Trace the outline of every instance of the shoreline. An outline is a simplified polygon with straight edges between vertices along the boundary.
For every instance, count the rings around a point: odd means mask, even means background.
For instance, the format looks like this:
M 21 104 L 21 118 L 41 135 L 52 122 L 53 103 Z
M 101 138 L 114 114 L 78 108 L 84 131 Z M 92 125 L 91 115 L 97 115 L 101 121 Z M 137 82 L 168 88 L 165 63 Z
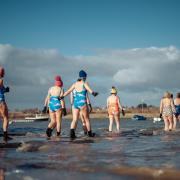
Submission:
M 136 116 L 136 114 L 145 116 L 147 119 L 148 120 L 153 120 L 154 117 L 159 117 L 159 113 L 126 113 L 124 117 L 121 113 L 120 115 L 120 119 L 131 119 L 135 114 Z M 36 114 L 32 113 L 13 113 L 11 112 L 9 116 L 9 120 L 11 121 L 15 120 L 17 121 L 21 119 L 25 120 L 25 117 L 32 117 Z M 102 112 L 94 113 L 94 112 L 90 114 L 90 119 L 97 119 L 99 120 L 108 119 L 108 116 L 107 112 Z M 63 119 L 67 120 L 71 120 L 73 115 L 68 113 L 67 115 L 62 117 Z

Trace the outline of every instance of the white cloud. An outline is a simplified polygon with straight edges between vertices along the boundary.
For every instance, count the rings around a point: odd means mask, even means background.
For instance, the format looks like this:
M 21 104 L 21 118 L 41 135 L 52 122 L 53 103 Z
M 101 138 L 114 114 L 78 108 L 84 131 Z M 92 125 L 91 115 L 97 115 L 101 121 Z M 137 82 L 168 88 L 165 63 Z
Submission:
M 120 95 L 124 95 L 123 100 L 126 104 L 137 104 L 139 99 L 143 96 L 149 102 L 158 104 L 159 99 L 157 98 L 157 94 L 160 99 L 160 95 L 163 91 L 168 90 L 175 92 L 179 91 L 180 78 L 180 50 L 173 46 L 159 48 L 155 47 L 127 49 L 105 49 L 97 50 L 95 55 L 91 56 L 78 55 L 73 57 L 65 57 L 56 49 L 27 49 L 17 48 L 11 45 L 6 45 L 0 44 L 0 64 L 5 67 L 6 73 L 6 82 L 12 87 L 12 91 L 8 96 L 9 104 L 25 103 L 27 99 L 27 104 L 41 104 L 47 91 L 48 87 L 52 85 L 55 74 L 60 74 L 62 77 L 66 88 L 70 86 L 78 77 L 78 71 L 82 69 L 86 70 L 88 74 L 88 81 L 93 87 L 102 94 L 96 100 L 97 105 L 104 103 L 109 92 L 109 90 L 112 85 L 116 85 L 120 91 Z M 28 98 L 32 96 L 36 98 Z M 136 98 L 133 98 L 135 94 Z

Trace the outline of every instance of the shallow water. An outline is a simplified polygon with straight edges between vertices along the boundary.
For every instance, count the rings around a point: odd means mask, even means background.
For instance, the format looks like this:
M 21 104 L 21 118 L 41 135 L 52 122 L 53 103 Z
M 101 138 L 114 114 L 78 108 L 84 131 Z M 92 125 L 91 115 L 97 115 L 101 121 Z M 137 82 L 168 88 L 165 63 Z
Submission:
M 107 132 L 108 120 L 91 120 L 93 129 L 97 135 L 95 138 L 84 137 L 80 122 L 78 125 L 78 129 L 76 130 L 78 138 L 73 141 L 69 139 L 69 129 L 71 120 L 64 120 L 62 126 L 62 137 L 58 138 L 54 135 L 51 139 L 47 140 L 44 132 L 47 126 L 47 122 L 21 123 L 15 123 L 10 126 L 10 132 L 13 136 L 14 139 L 7 144 L 4 144 L 0 136 L 0 168 L 3 172 L 6 180 L 10 179 L 17 180 L 22 179 L 27 180 L 36 179 L 85 179 L 123 179 L 127 180 L 136 179 L 179 179 L 180 161 L 180 133 L 179 128 L 175 131 L 167 133 L 163 132 L 163 123 L 159 123 L 153 124 L 152 120 L 143 121 L 121 120 L 121 134 L 109 133 Z

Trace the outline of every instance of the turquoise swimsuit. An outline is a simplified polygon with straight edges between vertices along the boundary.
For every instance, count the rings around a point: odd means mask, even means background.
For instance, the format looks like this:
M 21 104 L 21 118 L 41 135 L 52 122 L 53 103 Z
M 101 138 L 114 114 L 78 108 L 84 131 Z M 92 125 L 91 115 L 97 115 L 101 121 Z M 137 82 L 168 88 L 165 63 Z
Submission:
M 84 86 L 83 84 L 83 90 L 80 92 L 76 91 L 76 89 L 73 90 L 73 104 L 74 108 L 79 109 L 80 109 L 86 105 L 87 103 L 87 99 L 86 94 L 87 96 L 87 91 Z
M 61 103 L 60 98 L 59 96 L 51 96 L 50 98 L 49 105 L 49 109 L 54 112 L 55 112 L 61 109 L 62 107 Z M 60 93 L 61 95 L 61 90 Z

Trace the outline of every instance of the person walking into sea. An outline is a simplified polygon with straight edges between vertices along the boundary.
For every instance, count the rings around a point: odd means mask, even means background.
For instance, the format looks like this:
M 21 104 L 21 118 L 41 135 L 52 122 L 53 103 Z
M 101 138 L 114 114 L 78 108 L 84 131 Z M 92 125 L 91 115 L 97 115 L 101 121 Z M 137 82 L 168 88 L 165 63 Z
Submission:
M 70 129 L 70 136 L 72 139 L 76 138 L 75 131 L 80 112 L 83 115 L 87 129 L 89 138 L 90 137 L 94 137 L 95 135 L 96 134 L 92 133 L 91 126 L 89 119 L 89 113 L 87 105 L 87 95 L 86 97 L 87 91 L 94 96 L 97 96 L 98 94 L 98 93 L 93 91 L 90 87 L 88 83 L 86 82 L 87 74 L 85 71 L 81 70 L 79 73 L 79 77 L 77 81 L 65 92 L 63 96 L 65 97 L 66 96 L 72 92 L 73 92 L 73 108 L 72 115 L 73 113 L 73 118 Z
M 174 103 L 176 111 L 174 117 L 174 122 L 175 120 L 174 124 L 174 128 L 173 126 L 174 130 L 176 127 L 176 123 L 177 121 L 180 122 L 180 93 L 177 93 L 175 100 L 174 98 Z
M 87 135 L 87 129 L 85 119 L 81 111 L 80 112 L 80 118 L 82 123 L 84 134 L 85 135 Z M 70 99 L 72 110 L 73 112 L 74 105 L 73 107 L 74 101 L 74 97 L 76 93 L 76 92 L 75 88 L 71 93 L 70 95 Z M 86 96 L 86 97 L 88 108 L 89 113 L 91 113 L 92 109 L 92 107 L 88 93 L 87 91 Z
M 167 131 L 171 131 L 173 127 L 173 113 L 175 113 L 175 108 L 173 100 L 171 96 L 171 93 L 167 92 L 165 92 L 163 98 L 160 103 L 160 118 L 163 117 L 165 125 L 164 130 Z
M 118 134 L 120 131 L 120 110 L 121 110 L 123 115 L 125 115 L 123 108 L 120 102 L 120 98 L 117 95 L 117 91 L 115 87 L 113 86 L 111 90 L 111 94 L 107 99 L 107 107 L 109 119 L 109 132 L 112 132 L 113 124 L 114 119 L 116 123 L 116 127 Z
M 4 68 L 0 67 L 0 116 L 2 117 L 3 121 L 3 140 L 6 141 L 11 140 L 12 138 L 8 136 L 8 127 L 9 123 L 8 114 L 8 107 L 5 100 L 5 96 L 4 94 L 10 91 L 9 88 L 10 87 L 4 87 L 4 83 L 3 79 L 5 74 L 5 72 Z
M 62 114 L 65 115 L 66 115 L 65 103 L 63 99 L 61 99 L 61 96 L 63 96 L 64 91 L 62 87 L 63 87 L 63 83 L 60 76 L 56 76 L 54 86 L 51 87 L 48 92 L 47 96 L 45 100 L 44 106 L 43 113 L 47 113 L 45 112 L 49 111 L 50 118 L 51 120 L 46 131 L 47 136 L 50 137 L 51 137 L 53 129 L 56 127 L 57 131 L 57 136 L 60 136 L 61 132 L 61 128 Z

